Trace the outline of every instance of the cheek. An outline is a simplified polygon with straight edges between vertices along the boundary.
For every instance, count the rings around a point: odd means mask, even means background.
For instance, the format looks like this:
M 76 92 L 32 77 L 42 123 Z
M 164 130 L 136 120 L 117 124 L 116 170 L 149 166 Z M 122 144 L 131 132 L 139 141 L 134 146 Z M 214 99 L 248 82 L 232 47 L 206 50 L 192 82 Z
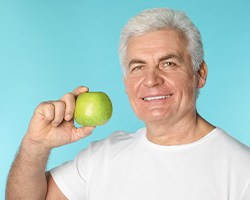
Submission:
M 124 81 L 125 85 L 125 89 L 128 96 L 130 100 L 134 99 L 132 98 L 135 97 L 137 93 L 138 87 L 135 80 L 131 79 L 133 80 L 129 79 L 127 79 Z
M 142 78 L 138 77 L 129 77 L 124 81 L 125 85 L 125 88 L 127 92 L 133 94 L 131 93 L 135 93 L 138 92 L 141 86 Z
M 126 94 L 127 94 L 130 104 L 135 114 L 140 118 L 139 112 L 140 108 L 140 103 L 138 99 L 140 99 L 137 96 L 140 86 L 138 83 L 139 82 L 134 81 L 129 79 L 130 80 L 126 80 L 125 85 Z
M 188 95 L 189 96 L 194 94 L 196 90 L 196 80 L 194 75 L 192 74 L 193 75 L 181 74 L 176 75 L 178 76 L 173 77 L 173 84 L 176 90 L 183 94 L 184 95 Z
M 196 101 L 197 85 L 197 81 L 194 75 L 193 77 L 191 77 L 184 82 L 184 89 L 183 94 L 185 101 L 184 101 L 187 107 L 191 106 L 192 107 L 193 107 Z

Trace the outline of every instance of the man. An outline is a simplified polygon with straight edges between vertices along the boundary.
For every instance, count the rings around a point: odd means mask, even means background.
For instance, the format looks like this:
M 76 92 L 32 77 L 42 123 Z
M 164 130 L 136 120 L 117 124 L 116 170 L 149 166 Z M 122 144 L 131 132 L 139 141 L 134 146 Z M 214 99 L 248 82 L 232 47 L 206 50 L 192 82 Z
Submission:
M 130 20 L 123 30 L 120 45 L 120 56 L 124 74 L 124 84 L 132 107 L 136 115 L 145 122 L 145 128 L 139 130 L 134 134 L 129 134 L 123 131 L 116 132 L 106 139 L 102 141 L 92 143 L 86 150 L 81 151 L 74 161 L 68 162 L 52 170 L 46 174 L 45 169 L 49 154 L 52 148 L 67 144 L 88 136 L 93 131 L 94 127 L 75 128 L 73 122 L 73 113 L 75 105 L 75 99 L 80 93 L 89 91 L 87 87 L 79 87 L 59 100 L 42 103 L 37 107 L 10 173 L 7 185 L 7 199 L 87 199 L 91 200 L 104 199 L 110 200 L 131 199 L 211 200 L 250 200 L 250 149 L 231 137 L 221 129 L 212 125 L 200 116 L 196 110 L 196 101 L 199 91 L 206 83 L 207 67 L 203 57 L 203 51 L 200 33 L 184 13 L 168 9 L 153 9 L 144 11 Z

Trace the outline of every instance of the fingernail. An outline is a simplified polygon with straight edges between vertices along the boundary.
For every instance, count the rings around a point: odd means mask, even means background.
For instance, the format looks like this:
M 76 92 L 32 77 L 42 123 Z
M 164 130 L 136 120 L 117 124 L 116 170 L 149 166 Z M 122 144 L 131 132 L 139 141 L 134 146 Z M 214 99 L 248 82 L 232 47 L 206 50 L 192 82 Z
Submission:
M 67 114 L 65 118 L 68 122 L 71 118 L 71 115 L 69 114 Z

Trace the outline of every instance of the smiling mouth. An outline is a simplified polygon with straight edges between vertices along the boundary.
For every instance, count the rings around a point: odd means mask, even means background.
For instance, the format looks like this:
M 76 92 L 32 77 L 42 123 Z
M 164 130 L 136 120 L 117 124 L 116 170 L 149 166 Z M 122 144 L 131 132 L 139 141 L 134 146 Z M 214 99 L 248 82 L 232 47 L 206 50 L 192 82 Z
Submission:
M 166 99 L 172 96 L 172 94 L 169 95 L 157 96 L 156 96 L 141 98 L 145 101 L 149 101 L 158 100 Z

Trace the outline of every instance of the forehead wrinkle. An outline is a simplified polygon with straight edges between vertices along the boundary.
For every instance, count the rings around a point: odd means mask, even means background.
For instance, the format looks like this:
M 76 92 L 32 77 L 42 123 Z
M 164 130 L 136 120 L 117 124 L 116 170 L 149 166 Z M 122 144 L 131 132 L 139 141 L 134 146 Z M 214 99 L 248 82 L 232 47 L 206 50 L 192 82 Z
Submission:
M 183 35 L 183 34 L 177 31 L 170 30 L 166 30 L 164 31 L 159 31 L 153 32 L 140 36 L 131 37 L 128 42 L 127 51 L 131 48 L 137 53 L 141 52 L 142 54 L 138 56 L 134 57 L 133 56 L 134 52 L 131 52 L 131 60 L 126 60 L 130 63 L 126 66 L 130 67 L 130 65 L 135 63 L 142 64 L 147 64 L 147 62 L 151 62 L 158 63 L 161 61 L 169 59 L 176 59 L 180 62 L 184 63 L 185 52 L 187 49 L 187 43 L 186 39 Z M 167 42 L 164 38 L 160 37 L 161 38 L 157 38 L 152 34 L 157 34 L 161 33 L 166 31 L 166 33 L 171 33 L 175 32 L 176 34 L 167 35 L 167 37 L 169 36 L 170 41 L 175 41 L 175 45 L 173 46 L 172 47 L 172 42 Z M 139 43 L 139 45 L 136 44 Z M 174 48 L 176 47 L 177 49 Z

